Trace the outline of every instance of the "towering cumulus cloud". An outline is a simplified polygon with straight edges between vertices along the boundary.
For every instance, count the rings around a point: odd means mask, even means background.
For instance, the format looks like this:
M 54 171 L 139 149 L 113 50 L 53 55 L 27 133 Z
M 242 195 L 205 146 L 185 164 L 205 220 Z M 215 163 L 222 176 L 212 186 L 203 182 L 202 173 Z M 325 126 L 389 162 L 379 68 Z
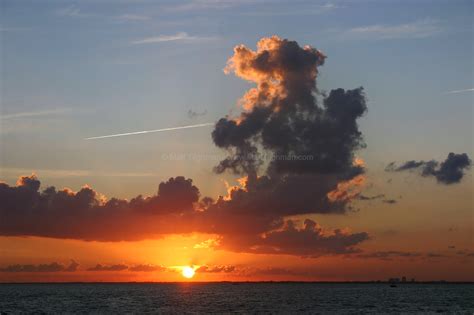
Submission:
M 269 247 L 268 242 L 276 235 L 309 235 L 305 240 L 309 247 L 330 242 L 320 237 L 318 230 L 308 229 L 307 224 L 302 231 L 283 223 L 286 216 L 316 213 L 344 213 L 349 203 L 357 194 L 357 187 L 363 183 L 363 164 L 355 162 L 354 151 L 365 146 L 356 121 L 367 109 L 362 87 L 352 90 L 334 89 L 320 101 L 317 97 L 316 80 L 319 66 L 323 65 L 326 56 L 318 50 L 309 46 L 301 47 L 296 42 L 274 37 L 260 39 L 256 52 L 242 45 L 235 47 L 233 56 L 229 60 L 224 72 L 232 73 L 245 80 L 255 82 L 257 86 L 249 90 L 241 100 L 243 111 L 239 118 L 226 117 L 218 121 L 212 135 L 215 145 L 229 151 L 229 156 L 216 167 L 217 174 L 228 170 L 245 176 L 244 186 L 233 188 L 229 200 L 218 202 L 208 209 L 212 212 L 217 207 L 220 211 L 236 218 L 230 223 L 243 217 L 252 233 L 263 233 L 273 229 L 283 229 L 276 234 L 269 234 L 263 238 L 249 238 L 242 235 L 239 240 L 249 248 Z M 272 247 L 275 252 L 281 250 L 283 237 L 278 237 Z M 355 239 L 355 244 L 367 238 L 365 234 Z M 235 235 L 227 236 L 223 230 L 224 236 L 235 240 Z
M 355 170 L 352 164 L 354 150 L 363 146 L 362 138 L 357 126 L 356 119 L 363 115 L 367 108 L 362 88 L 346 91 L 342 89 L 332 90 L 319 107 L 315 95 L 318 66 L 322 65 L 326 57 L 319 51 L 308 46 L 301 47 L 295 42 L 273 37 L 260 40 L 255 52 L 241 45 L 234 48 L 234 56 L 230 58 L 225 69 L 227 73 L 233 72 L 239 77 L 256 83 L 257 87 L 249 90 L 243 97 L 241 101 L 245 110 L 238 119 L 223 118 L 219 120 L 212 134 L 215 145 L 230 150 L 231 156 L 220 163 L 216 169 L 219 173 L 229 168 L 237 173 L 245 173 L 251 177 L 255 175 L 263 160 L 251 158 L 261 148 L 274 154 L 274 158 L 267 167 L 268 175 L 279 174 L 351 174 L 360 173 L 360 169 Z
M 217 173 L 228 171 L 241 175 L 240 186 L 230 187 L 228 196 L 213 199 L 208 197 L 201 198 L 198 188 L 188 178 L 176 177 L 160 184 L 156 195 L 149 197 L 137 197 L 129 201 L 114 198 L 107 201 L 88 186 L 77 192 L 50 187 L 41 192 L 39 182 L 35 176 L 22 177 L 15 187 L 0 183 L 0 235 L 34 235 L 51 237 L 114 241 L 150 238 L 165 234 L 198 232 L 218 235 L 213 247 L 234 251 L 258 253 L 286 254 L 313 257 L 328 254 L 345 254 L 357 251 L 357 245 L 369 238 L 366 232 L 354 233 L 341 230 L 326 231 L 311 219 L 300 221 L 293 217 L 316 214 L 343 214 L 349 210 L 351 201 L 358 196 L 365 179 L 363 162 L 355 157 L 355 151 L 365 146 L 357 121 L 367 110 L 363 88 L 350 90 L 336 89 L 324 94 L 317 90 L 316 83 L 318 68 L 323 65 L 326 56 L 318 50 L 309 46 L 301 47 L 295 42 L 275 36 L 259 40 L 256 52 L 242 45 L 235 47 L 233 56 L 229 60 L 224 71 L 256 84 L 241 98 L 242 112 L 238 118 L 224 117 L 216 123 L 212 138 L 217 146 L 229 152 L 228 156 L 215 167 Z
M 244 110 L 240 117 L 234 119 L 227 117 L 219 120 L 212 134 L 216 146 L 229 150 L 229 156 L 215 168 L 218 173 L 228 170 L 247 176 L 246 185 L 236 199 L 245 199 L 246 207 L 261 202 L 260 198 L 272 203 L 270 211 L 285 215 L 308 213 L 345 212 L 344 206 L 351 198 L 329 198 L 328 194 L 338 188 L 338 184 L 351 181 L 364 172 L 361 163 L 354 163 L 354 151 L 364 146 L 362 136 L 355 121 L 366 112 L 367 108 L 362 88 L 346 91 L 342 89 L 332 90 L 318 105 L 316 82 L 318 67 L 323 64 L 326 57 L 318 50 L 308 46 L 300 47 L 296 42 L 274 37 L 261 39 L 257 46 L 257 51 L 253 51 L 241 45 L 234 48 L 234 56 L 230 58 L 225 71 L 234 73 L 241 78 L 257 83 L 257 87 L 249 90 L 241 100 Z M 265 168 L 261 177 L 258 170 Z

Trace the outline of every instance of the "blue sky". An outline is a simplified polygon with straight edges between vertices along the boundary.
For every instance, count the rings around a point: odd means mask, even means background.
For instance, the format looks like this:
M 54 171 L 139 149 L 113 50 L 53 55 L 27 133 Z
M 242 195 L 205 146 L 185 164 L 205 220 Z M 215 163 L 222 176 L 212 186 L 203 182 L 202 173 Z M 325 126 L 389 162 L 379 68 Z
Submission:
M 87 182 L 108 195 L 128 197 L 141 193 L 153 193 L 159 181 L 178 174 L 194 178 L 203 192 L 223 191 L 222 179 L 215 176 L 209 179 L 216 161 L 165 161 L 159 157 L 167 153 L 220 153 L 209 138 L 212 127 L 91 142 L 82 140 L 91 136 L 211 122 L 233 111 L 238 113 L 237 101 L 251 85 L 222 71 L 235 45 L 244 44 L 252 48 L 261 37 L 276 35 L 318 48 L 328 56 L 319 76 L 319 89 L 365 87 L 370 110 L 361 123 L 368 147 L 361 153 L 375 173 L 390 161 L 414 159 L 444 159 L 449 151 L 473 154 L 473 91 L 449 92 L 473 88 L 473 1 L 217 1 L 9 1 L 1 0 L 1 63 L 0 178 L 12 182 L 21 173 L 35 171 L 45 183 L 76 188 Z M 189 110 L 207 113 L 192 119 L 186 114 Z

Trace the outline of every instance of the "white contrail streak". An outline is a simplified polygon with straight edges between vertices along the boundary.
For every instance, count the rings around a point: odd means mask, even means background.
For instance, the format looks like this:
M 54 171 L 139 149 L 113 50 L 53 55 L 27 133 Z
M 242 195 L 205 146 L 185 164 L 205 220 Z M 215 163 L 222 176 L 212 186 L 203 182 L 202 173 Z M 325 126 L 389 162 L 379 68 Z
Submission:
M 191 125 L 175 127 L 166 128 L 151 130 L 133 132 L 116 134 L 100 136 L 86 138 L 83 140 L 94 140 L 108 138 L 126 136 L 142 134 L 153 133 L 157 132 L 168 131 L 184 129 L 195 128 L 209 126 L 214 125 L 214 123 L 203 123 L 201 124 Z
M 442 94 L 453 94 L 467 92 L 474 91 L 474 88 L 470 88 L 468 89 L 457 90 L 449 91 Z

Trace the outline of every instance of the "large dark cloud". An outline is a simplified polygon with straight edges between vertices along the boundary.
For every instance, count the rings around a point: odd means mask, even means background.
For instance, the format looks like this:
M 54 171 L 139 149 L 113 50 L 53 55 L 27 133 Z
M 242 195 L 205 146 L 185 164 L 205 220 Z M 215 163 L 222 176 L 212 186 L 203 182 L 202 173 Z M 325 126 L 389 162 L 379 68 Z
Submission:
M 103 201 L 100 194 L 89 187 L 84 187 L 76 193 L 68 189 L 56 190 L 53 186 L 39 192 L 40 183 L 36 176 L 25 176 L 20 178 L 16 186 L 10 186 L 4 183 L 0 183 L 0 235 L 12 236 L 33 235 L 47 237 L 110 241 L 129 240 L 138 240 L 162 234 L 177 232 L 191 232 L 192 228 L 179 223 L 186 214 L 195 213 L 193 205 L 199 198 L 199 190 L 193 185 L 191 180 L 183 177 L 172 178 L 160 184 L 157 195 L 145 198 L 141 196 L 134 198 L 129 201 L 113 198 L 107 201 Z
M 125 200 L 113 198 L 107 201 L 91 188 L 85 187 L 77 192 L 49 187 L 40 192 L 40 181 L 34 176 L 23 177 L 15 187 L 0 183 L 0 235 L 15 236 L 29 235 L 87 240 L 112 241 L 130 241 L 158 237 L 166 234 L 199 232 L 219 235 L 221 248 L 240 251 L 311 256 L 326 254 L 344 254 L 356 251 L 356 246 L 368 238 L 366 233 L 348 233 L 337 230 L 326 233 L 310 219 L 300 229 L 289 217 L 297 215 L 320 214 L 342 214 L 347 212 L 353 199 L 357 197 L 364 182 L 363 162 L 355 157 L 355 152 L 365 146 L 357 121 L 367 110 L 363 88 L 350 90 L 336 89 L 326 94 L 320 93 L 316 87 L 317 74 L 326 57 L 317 49 L 274 36 L 259 40 L 256 52 L 240 44 L 234 50 L 234 54 L 229 60 L 225 71 L 257 84 L 242 97 L 243 113 L 237 118 L 222 117 L 216 124 L 212 137 L 217 146 L 228 151 L 230 155 L 215 168 L 218 173 L 229 170 L 243 177 L 240 185 L 229 189 L 229 196 L 213 199 L 206 197 L 200 199 L 200 193 L 189 178 L 175 177 L 160 184 L 156 195 Z
M 434 176 L 440 184 L 450 184 L 459 183 L 463 178 L 465 170 L 469 169 L 472 163 L 472 162 L 466 153 L 458 154 L 450 152 L 444 162 L 438 162 L 434 160 L 426 161 L 413 161 L 415 160 L 408 161 L 399 166 L 392 162 L 386 167 L 386 171 L 397 172 L 416 169 L 420 170 L 420 174 L 425 177 Z
M 230 156 L 219 164 L 216 169 L 219 173 L 229 168 L 236 173 L 254 176 L 264 161 L 254 154 L 265 152 L 277 157 L 269 162 L 265 173 L 269 176 L 296 174 L 332 174 L 349 177 L 360 172 L 360 167 L 353 166 L 354 151 L 365 146 L 356 121 L 367 109 L 362 87 L 352 90 L 334 89 L 323 99 L 322 106 L 317 103 L 316 88 L 317 67 L 324 63 L 325 56 L 318 50 L 307 46 L 301 47 L 295 42 L 273 36 L 259 41 L 257 51 L 253 51 L 242 45 L 235 47 L 234 55 L 228 62 L 227 70 L 246 80 L 256 82 L 257 88 L 250 89 L 242 100 L 245 110 L 238 119 L 223 118 L 218 121 L 212 135 L 214 141 L 217 146 L 229 150 Z M 290 156 L 308 156 L 312 158 L 295 160 Z
M 293 220 L 286 221 L 283 228 L 265 233 L 262 235 L 243 235 L 237 236 L 235 235 L 223 236 L 231 238 L 221 245 L 223 248 L 238 251 L 262 254 L 287 254 L 305 257 L 317 257 L 323 255 L 329 255 L 350 254 L 360 251 L 355 247 L 361 243 L 369 239 L 369 235 L 365 232 L 357 233 L 352 233 L 338 229 L 331 231 L 325 231 L 314 221 L 307 219 L 304 222 L 303 227 L 299 228 Z
M 157 237 L 167 234 L 200 232 L 220 235 L 220 242 L 217 248 L 242 252 L 285 254 L 304 256 L 315 256 L 327 254 L 346 254 L 355 250 L 355 246 L 369 238 L 366 233 L 351 234 L 337 230 L 329 232 L 325 232 L 311 220 L 306 220 L 303 228 L 298 228 L 292 220 L 284 219 L 289 212 L 285 211 L 285 206 L 289 204 L 297 205 L 293 200 L 281 205 L 277 202 L 267 201 L 255 193 L 255 200 L 248 199 L 251 192 L 238 188 L 232 190 L 229 198 L 220 198 L 215 202 L 204 198 L 198 203 L 199 191 L 190 180 L 180 177 L 173 178 L 160 184 L 157 195 L 145 198 L 140 196 L 127 201 L 113 198 L 107 201 L 98 193 L 88 186 L 75 193 L 67 189 L 57 191 L 53 186 L 40 191 L 40 183 L 36 176 L 22 176 L 15 187 L 0 182 L 0 235 L 9 236 L 23 236 L 27 235 L 60 238 L 107 241 L 131 241 Z M 93 270 L 108 270 L 110 266 L 97 265 Z M 265 207 L 272 207 L 274 212 L 267 211 Z M 178 199 L 174 205 L 171 196 Z M 301 208 L 305 204 L 301 200 Z
M 248 226 L 259 232 L 282 226 L 282 217 L 301 214 L 318 213 L 343 213 L 350 209 L 350 201 L 358 195 L 350 189 L 361 185 L 364 169 L 360 163 L 355 163 L 355 151 L 365 146 L 357 121 L 367 110 L 363 88 L 353 90 L 335 89 L 318 99 L 316 81 L 319 66 L 323 65 L 326 57 L 318 50 L 309 46 L 301 47 L 297 42 L 273 37 L 260 39 L 256 52 L 240 44 L 234 50 L 234 54 L 229 60 L 225 71 L 258 85 L 248 91 L 241 100 L 244 110 L 238 118 L 224 117 L 217 122 L 212 135 L 215 144 L 229 152 L 229 156 L 218 164 L 215 169 L 219 173 L 229 170 L 246 177 L 245 185 L 232 191 L 230 200 L 216 203 L 213 208 L 226 209 L 225 213 L 244 215 L 250 214 L 257 219 Z

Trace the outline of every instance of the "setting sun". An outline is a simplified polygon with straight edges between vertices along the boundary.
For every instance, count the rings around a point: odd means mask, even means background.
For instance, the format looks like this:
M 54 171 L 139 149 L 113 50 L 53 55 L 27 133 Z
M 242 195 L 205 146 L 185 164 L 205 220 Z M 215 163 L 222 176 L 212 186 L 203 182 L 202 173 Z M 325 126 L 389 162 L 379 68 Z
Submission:
M 182 271 L 182 275 L 186 278 L 190 279 L 191 278 L 195 275 L 195 271 L 194 268 L 187 266 L 185 267 L 184 267 Z

